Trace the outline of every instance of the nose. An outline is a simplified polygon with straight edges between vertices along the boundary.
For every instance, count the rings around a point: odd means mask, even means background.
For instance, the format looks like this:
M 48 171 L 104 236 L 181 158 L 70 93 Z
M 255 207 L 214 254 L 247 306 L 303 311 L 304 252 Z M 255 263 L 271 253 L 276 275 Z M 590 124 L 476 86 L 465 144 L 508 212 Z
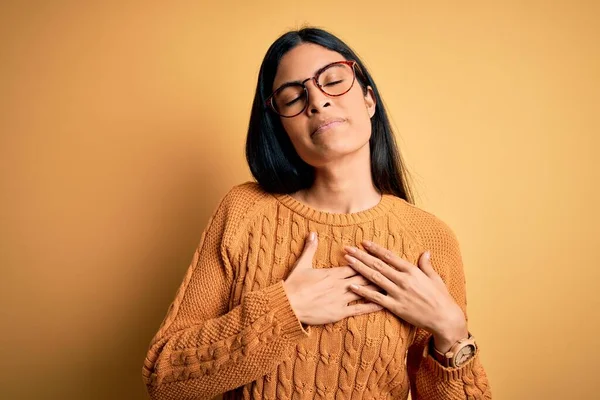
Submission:
M 308 115 L 319 113 L 322 109 L 331 105 L 329 97 L 317 86 L 315 81 L 312 79 L 308 82 L 304 82 L 307 89 L 308 99 L 308 103 L 306 109 Z

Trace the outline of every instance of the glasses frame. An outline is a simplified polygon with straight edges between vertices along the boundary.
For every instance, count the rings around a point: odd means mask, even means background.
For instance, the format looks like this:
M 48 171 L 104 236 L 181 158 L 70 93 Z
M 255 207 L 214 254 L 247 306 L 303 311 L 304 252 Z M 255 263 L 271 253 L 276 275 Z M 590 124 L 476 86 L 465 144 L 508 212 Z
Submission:
M 351 90 L 356 80 L 356 73 L 355 66 L 362 73 L 357 62 L 353 60 L 344 60 L 330 63 L 324 66 L 317 71 L 314 76 L 310 77 L 301 82 L 290 82 L 282 85 L 278 88 L 266 99 L 265 104 L 266 106 L 278 115 L 284 118 L 292 118 L 302 113 L 307 109 L 309 101 L 308 100 L 309 94 L 305 83 L 312 80 L 317 88 L 318 87 L 321 92 L 330 97 L 338 97 L 345 94 Z M 349 88 L 342 93 L 334 95 L 327 93 L 319 83 L 318 78 L 323 71 L 336 64 L 343 64 L 347 65 L 352 69 L 353 75 L 353 80 Z M 298 86 L 298 85 L 302 86 L 304 92 L 305 104 L 302 110 L 296 114 L 289 116 L 283 115 L 278 112 L 273 101 L 276 94 L 287 87 L 292 86 Z

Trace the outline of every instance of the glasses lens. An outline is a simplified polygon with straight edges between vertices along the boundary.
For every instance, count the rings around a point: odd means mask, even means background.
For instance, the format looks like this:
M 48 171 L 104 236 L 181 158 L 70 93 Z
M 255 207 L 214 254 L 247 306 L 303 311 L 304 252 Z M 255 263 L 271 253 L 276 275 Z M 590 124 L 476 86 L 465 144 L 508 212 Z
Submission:
M 326 69 L 322 71 L 318 78 L 319 85 L 325 93 L 335 96 L 343 94 L 350 90 L 354 82 L 354 72 L 352 67 L 346 64 L 341 63 L 337 64 L 333 64 Z
M 273 103 L 277 112 L 283 116 L 293 116 L 301 112 L 305 106 L 306 98 L 306 93 L 303 86 L 299 84 L 294 84 L 285 87 L 279 90 L 274 94 Z

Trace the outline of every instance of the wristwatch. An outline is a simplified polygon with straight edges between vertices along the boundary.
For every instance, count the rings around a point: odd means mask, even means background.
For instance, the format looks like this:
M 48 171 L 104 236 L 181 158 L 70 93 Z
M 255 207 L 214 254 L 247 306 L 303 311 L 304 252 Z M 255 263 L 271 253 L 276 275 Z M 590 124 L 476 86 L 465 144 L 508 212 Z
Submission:
M 430 353 L 434 358 L 438 362 L 445 367 L 451 367 L 453 368 L 462 366 L 469 360 L 475 356 L 477 351 L 477 346 L 472 335 L 469 333 L 468 338 L 461 339 L 457 342 L 445 353 L 443 353 L 437 350 L 434 345 L 433 337 L 431 338 L 429 343 L 430 347 Z

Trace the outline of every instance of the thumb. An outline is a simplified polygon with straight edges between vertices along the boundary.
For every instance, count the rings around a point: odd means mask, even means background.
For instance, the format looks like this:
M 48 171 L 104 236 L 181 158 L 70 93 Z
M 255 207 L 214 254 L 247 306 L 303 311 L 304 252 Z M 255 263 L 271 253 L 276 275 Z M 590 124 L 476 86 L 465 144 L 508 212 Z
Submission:
M 431 254 L 429 250 L 428 250 L 421 255 L 418 261 L 418 265 L 419 267 L 429 278 L 434 279 L 439 276 L 435 270 L 434 269 L 431 262 Z
M 316 232 L 311 232 L 305 240 L 304 249 L 297 261 L 294 270 L 302 268 L 307 269 L 312 269 L 312 261 L 316 252 L 318 245 L 318 241 Z

